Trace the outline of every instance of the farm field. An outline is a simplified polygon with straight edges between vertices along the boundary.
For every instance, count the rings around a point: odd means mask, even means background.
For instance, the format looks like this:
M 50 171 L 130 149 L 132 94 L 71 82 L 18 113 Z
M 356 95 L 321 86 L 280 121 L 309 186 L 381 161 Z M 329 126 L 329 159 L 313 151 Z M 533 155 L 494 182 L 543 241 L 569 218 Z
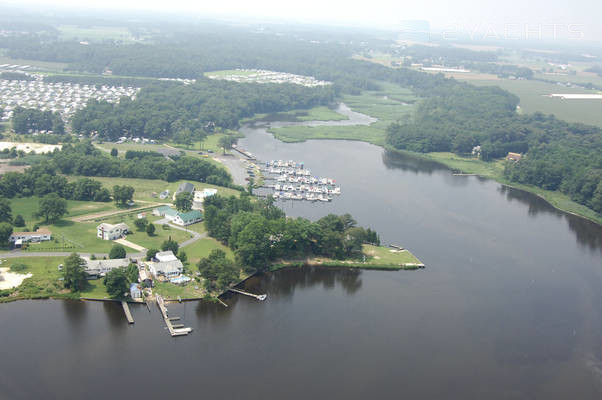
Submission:
M 478 86 L 498 86 L 520 97 L 520 103 L 521 111 L 526 113 L 541 112 L 548 114 L 554 114 L 559 118 L 571 122 L 579 122 L 598 126 L 602 126 L 602 100 L 563 100 L 559 98 L 551 98 L 546 96 L 553 93 L 597 93 L 594 91 L 590 91 L 582 89 L 569 88 L 545 82 L 530 80 L 515 80 L 503 79 L 491 80 L 465 79 L 469 82 Z
M 369 115 L 378 119 L 378 121 L 368 126 L 319 126 L 315 127 L 301 126 L 293 126 L 278 128 L 274 128 L 270 130 L 276 138 L 286 142 L 295 142 L 313 139 L 329 139 L 360 140 L 379 145 L 385 145 L 386 128 L 390 123 L 407 118 L 413 109 L 413 105 L 417 100 L 410 90 L 394 84 L 381 83 L 382 89 L 378 91 L 366 91 L 359 95 L 344 95 L 342 101 L 354 111 Z

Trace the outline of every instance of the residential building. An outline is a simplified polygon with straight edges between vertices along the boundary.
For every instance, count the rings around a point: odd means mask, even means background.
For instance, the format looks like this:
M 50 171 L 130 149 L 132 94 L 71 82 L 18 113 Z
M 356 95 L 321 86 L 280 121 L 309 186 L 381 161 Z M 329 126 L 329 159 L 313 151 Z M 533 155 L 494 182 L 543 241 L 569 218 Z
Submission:
M 202 221 L 202 213 L 198 210 L 192 210 L 185 213 L 179 213 L 173 218 L 172 222 L 177 225 L 184 226 L 190 225 L 198 222 Z
M 198 210 L 192 210 L 185 213 L 181 213 L 174 209 L 168 206 L 162 206 L 153 210 L 153 215 L 163 217 L 167 220 L 177 225 L 184 226 L 196 223 L 202 221 L 202 213 Z
M 193 203 L 192 208 L 194 210 L 203 210 L 203 203 L 205 199 L 206 198 L 214 195 L 217 193 L 217 189 L 211 188 L 206 188 L 202 190 L 196 190 L 194 193 Z
M 130 260 L 128 258 L 120 259 L 98 260 L 92 260 L 86 257 L 82 257 L 86 263 L 85 267 L 85 271 L 88 276 L 88 279 L 97 279 L 103 276 L 107 273 L 113 269 L 118 268 L 125 268 L 130 264 Z
M 183 271 L 183 266 L 180 260 L 174 260 L 176 261 L 158 262 L 147 262 L 150 271 L 155 278 L 163 277 L 169 279 L 179 276 Z
M 183 192 L 187 192 L 188 193 L 193 194 L 195 190 L 195 188 L 193 184 L 188 182 L 183 182 L 185 183 L 180 184 L 173 196 L 173 200 L 175 200 L 177 195 Z
M 41 228 L 33 232 L 14 232 L 9 238 L 9 242 L 14 244 L 16 248 L 19 247 L 25 242 L 38 242 L 51 240 L 52 232 L 47 229 Z
M 157 262 L 166 262 L 173 261 L 177 260 L 177 258 L 173 253 L 171 250 L 166 250 L 168 251 L 157 252 L 154 257 Z
M 125 223 L 121 223 L 114 225 L 106 223 L 101 223 L 97 228 L 97 237 L 103 240 L 113 240 L 121 238 L 125 236 L 129 231 L 129 227 Z

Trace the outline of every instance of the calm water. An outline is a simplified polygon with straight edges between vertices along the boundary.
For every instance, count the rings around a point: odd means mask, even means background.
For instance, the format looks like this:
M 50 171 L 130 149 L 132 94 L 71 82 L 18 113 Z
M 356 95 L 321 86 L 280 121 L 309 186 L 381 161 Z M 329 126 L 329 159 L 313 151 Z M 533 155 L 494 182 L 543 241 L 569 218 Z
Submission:
M 303 160 L 317 174 L 334 177 L 344 192 L 330 204 L 284 203 L 287 214 L 315 219 L 330 212 L 354 214 L 359 223 L 379 230 L 383 243 L 395 243 L 411 249 L 428 267 L 416 272 L 351 271 L 306 269 L 285 271 L 254 278 L 246 284 L 249 290 L 270 295 L 265 303 L 235 296 L 227 300 L 231 307 L 194 303 L 170 305 L 168 309 L 195 330 L 187 337 L 172 339 L 165 330 L 157 309 L 133 306 L 134 326 L 128 326 L 119 305 L 57 301 L 29 301 L 0 305 L 1 344 L 0 398 L 15 399 L 46 398 L 66 399 L 144 396 L 149 399 L 178 395 L 193 397 L 264 399 L 338 398 L 499 399 L 601 399 L 602 391 L 602 229 L 595 224 L 557 212 L 539 198 L 477 177 L 456 177 L 438 165 L 388 153 L 373 145 L 343 141 L 313 141 L 297 144 L 281 144 L 259 128 L 246 128 L 241 145 L 265 160 L 275 158 Z

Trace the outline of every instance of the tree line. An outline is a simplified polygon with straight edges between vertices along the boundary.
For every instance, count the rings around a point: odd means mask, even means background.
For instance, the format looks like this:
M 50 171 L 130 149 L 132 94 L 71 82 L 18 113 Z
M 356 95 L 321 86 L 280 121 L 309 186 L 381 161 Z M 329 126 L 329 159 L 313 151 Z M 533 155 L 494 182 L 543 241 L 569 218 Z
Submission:
M 72 125 L 74 132 L 87 135 L 97 133 L 102 137 L 113 140 L 123 136 L 145 137 L 156 139 L 165 139 L 184 134 L 195 136 L 198 141 L 206 135 L 206 127 L 211 124 L 224 128 L 236 128 L 241 119 L 259 113 L 267 113 L 302 108 L 308 108 L 333 102 L 335 96 L 331 87 L 310 88 L 292 84 L 267 84 L 239 83 L 202 79 L 196 83 L 188 85 L 179 85 L 156 83 L 142 89 L 135 99 L 122 98 L 119 103 L 113 104 L 102 101 L 90 100 L 85 108 L 76 112 L 72 119 Z
M 65 134 L 65 127 L 61 116 L 58 112 L 44 111 L 36 109 L 24 108 L 19 106 L 14 109 L 12 119 L 13 130 L 17 133 L 21 134 L 25 134 L 37 131 L 51 131 L 56 134 Z

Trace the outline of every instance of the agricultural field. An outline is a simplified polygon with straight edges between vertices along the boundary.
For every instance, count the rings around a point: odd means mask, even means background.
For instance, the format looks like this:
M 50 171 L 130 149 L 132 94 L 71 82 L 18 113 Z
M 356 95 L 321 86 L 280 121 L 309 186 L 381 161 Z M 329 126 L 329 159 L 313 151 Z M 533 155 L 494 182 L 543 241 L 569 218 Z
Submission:
M 413 104 L 418 100 L 409 89 L 397 85 L 386 83 L 381 83 L 382 89 L 378 91 L 366 91 L 359 95 L 344 95 L 342 101 L 354 111 L 366 114 L 379 120 L 367 126 L 363 125 L 349 126 L 292 126 L 270 129 L 275 137 L 286 142 L 295 142 L 313 139 L 333 139 L 360 140 L 379 145 L 385 145 L 386 128 L 390 123 L 408 118 L 413 108 Z
M 65 40 L 95 41 L 112 40 L 124 42 L 133 42 L 134 38 L 127 28 L 114 26 L 101 26 L 83 27 L 72 25 L 61 25 L 56 28 L 59 30 L 61 38 Z
M 570 88 L 550 83 L 532 80 L 511 80 L 507 79 L 487 80 L 467 80 L 472 84 L 480 86 L 498 86 L 520 97 L 520 104 L 521 112 L 530 113 L 539 111 L 548 114 L 553 114 L 559 118 L 571 122 L 579 122 L 602 127 L 602 100 L 563 100 L 559 98 L 554 98 L 548 97 L 549 94 L 556 93 L 573 93 L 577 94 L 588 93 L 597 93 L 589 90 Z

